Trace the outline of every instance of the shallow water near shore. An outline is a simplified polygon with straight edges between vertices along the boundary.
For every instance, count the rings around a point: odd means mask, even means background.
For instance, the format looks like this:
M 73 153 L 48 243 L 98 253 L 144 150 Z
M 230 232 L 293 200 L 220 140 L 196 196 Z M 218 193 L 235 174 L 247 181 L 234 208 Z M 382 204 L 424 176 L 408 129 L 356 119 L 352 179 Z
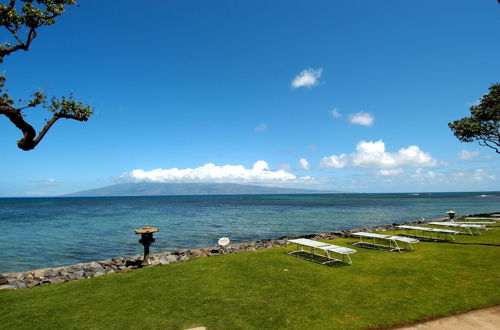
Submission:
M 156 241 L 152 246 L 152 252 L 217 245 L 218 237 L 227 236 L 233 243 L 286 236 L 291 236 L 381 225 L 414 220 L 446 216 L 445 211 L 454 210 L 459 214 L 500 212 L 500 193 L 484 192 L 468 193 L 375 194 L 258 195 L 234 196 L 182 196 L 83 198 L 0 198 L 0 273 L 12 272 L 141 254 L 143 248 L 138 242 L 139 236 L 133 234 L 133 230 L 148 224 L 160 228 L 160 232 L 154 234 Z

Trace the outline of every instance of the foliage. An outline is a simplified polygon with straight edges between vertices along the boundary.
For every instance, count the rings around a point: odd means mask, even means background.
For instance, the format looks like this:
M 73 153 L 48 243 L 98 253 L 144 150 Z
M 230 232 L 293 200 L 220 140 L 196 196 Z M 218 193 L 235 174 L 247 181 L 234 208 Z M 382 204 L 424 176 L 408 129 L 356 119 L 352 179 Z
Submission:
M 341 267 L 328 267 L 283 254 L 283 247 L 221 256 L 199 258 L 185 262 L 160 266 L 67 283 L 9 291 L 0 291 L 0 324 L 8 324 L 10 329 L 22 328 L 123 329 L 141 328 L 152 329 L 183 329 L 200 326 L 211 329 L 352 329 L 379 328 L 500 303 L 499 288 L 500 282 L 500 246 L 500 229 L 496 228 L 479 236 L 458 236 L 455 243 L 435 243 L 421 242 L 415 245 L 415 252 L 401 253 L 356 248 L 358 253 L 352 255 L 353 265 Z M 349 239 L 335 239 L 332 244 L 347 246 Z
M 23 150 L 31 150 L 35 148 L 55 122 L 60 118 L 73 119 L 79 121 L 87 121 L 93 112 L 90 106 L 75 100 L 73 96 L 58 98 L 54 97 L 48 103 L 45 94 L 41 92 L 35 92 L 30 99 L 24 101 L 25 106 L 16 106 L 14 101 L 5 88 L 6 77 L 0 74 L 0 114 L 5 116 L 18 128 L 22 131 L 23 136 L 18 142 L 18 147 Z M 76 0 L 11 0 L 6 4 L 0 3 L 0 24 L 9 32 L 10 40 L 0 44 L 0 64 L 4 61 L 5 57 L 19 50 L 28 51 L 33 40 L 37 37 L 37 31 L 40 27 L 54 24 L 57 17 L 64 13 L 66 6 L 77 6 Z M 37 135 L 35 130 L 25 119 L 24 110 L 36 107 L 40 106 L 53 113 L 51 120 L 47 120 L 45 125 Z
M 489 92 L 482 97 L 478 105 L 474 105 L 470 107 L 471 116 L 460 119 L 448 124 L 456 137 L 462 142 L 472 142 L 476 141 L 481 145 L 491 148 L 500 154 L 500 83 L 489 86 Z

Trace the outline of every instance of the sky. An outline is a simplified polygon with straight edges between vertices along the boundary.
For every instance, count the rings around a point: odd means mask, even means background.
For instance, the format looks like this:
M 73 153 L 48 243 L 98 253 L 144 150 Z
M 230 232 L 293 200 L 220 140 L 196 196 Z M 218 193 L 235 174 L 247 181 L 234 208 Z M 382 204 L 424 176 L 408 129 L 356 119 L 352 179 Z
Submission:
M 125 182 L 225 182 L 348 192 L 500 191 L 500 155 L 475 143 L 461 143 L 453 135 L 447 123 L 469 115 L 470 106 L 476 104 L 492 83 L 500 82 L 500 6 L 496 0 L 440 0 L 404 1 L 398 0 L 260 1 L 172 1 L 88 0 L 62 14 L 56 24 L 40 29 L 28 52 L 17 52 L 7 57 L 1 65 L 10 95 L 22 100 L 39 90 L 58 96 L 71 94 L 94 107 L 95 113 L 87 123 L 61 119 L 56 123 L 34 151 L 21 151 L 15 143 L 22 135 L 5 117 L 0 117 L 0 197 L 53 196 Z M 27 120 L 39 131 L 50 114 L 41 108 L 25 111 Z M 8 40 L 7 31 L 1 30 L 2 42 Z

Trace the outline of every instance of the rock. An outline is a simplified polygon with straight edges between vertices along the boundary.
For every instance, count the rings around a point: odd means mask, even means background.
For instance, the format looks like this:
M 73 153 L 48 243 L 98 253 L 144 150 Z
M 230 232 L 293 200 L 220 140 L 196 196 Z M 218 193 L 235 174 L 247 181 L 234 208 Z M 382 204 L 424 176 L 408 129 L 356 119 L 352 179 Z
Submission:
M 61 277 L 57 277 L 53 279 L 50 282 L 50 284 L 55 284 L 57 283 L 68 282 L 64 280 L 65 279 Z
M 91 269 L 86 269 L 88 270 L 84 270 L 82 276 L 85 278 L 93 277 L 93 276 L 95 272 Z
M 15 287 L 14 288 L 18 289 L 22 288 L 26 288 L 27 286 L 25 282 L 23 281 L 15 280 L 17 281 L 14 281 L 10 284 Z
M 103 270 L 100 270 L 96 272 L 96 274 L 95 272 L 93 276 L 96 277 L 98 277 L 106 274 L 107 273 Z
M 50 269 L 43 273 L 43 276 L 39 277 L 41 278 L 51 278 L 55 277 L 59 275 L 59 273 L 53 270 Z
M 84 278 L 84 271 L 82 270 L 74 270 L 73 272 L 69 273 L 69 277 L 72 279 L 80 279 Z
M 165 265 L 171 263 L 165 258 L 167 257 L 162 257 L 158 259 L 158 264 Z
M 29 287 L 40 286 L 40 282 L 29 282 L 31 283 L 26 283 L 26 286 Z
M 0 274 L 0 285 L 4 285 L 9 283 L 8 279 L 4 277 L 4 276 Z
M 204 255 L 204 252 L 201 251 L 201 249 L 193 249 L 195 250 L 190 250 L 190 253 L 192 258 Z
M 173 255 L 167 255 L 165 258 L 165 260 L 169 262 L 170 263 L 175 262 L 177 261 L 177 257 Z

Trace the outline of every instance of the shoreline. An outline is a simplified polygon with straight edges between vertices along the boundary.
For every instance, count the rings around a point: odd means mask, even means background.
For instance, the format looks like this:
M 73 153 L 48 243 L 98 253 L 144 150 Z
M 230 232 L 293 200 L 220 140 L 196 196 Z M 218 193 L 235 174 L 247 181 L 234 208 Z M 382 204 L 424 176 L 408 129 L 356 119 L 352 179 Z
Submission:
M 396 230 L 395 225 L 409 225 L 424 224 L 433 221 L 449 220 L 448 216 L 440 218 L 405 222 L 379 226 L 310 234 L 298 236 L 293 236 L 230 244 L 224 247 L 218 246 L 211 246 L 199 248 L 160 252 L 150 254 L 150 265 L 139 267 L 139 263 L 143 255 L 137 255 L 83 263 L 9 273 L 0 274 L 0 289 L 17 289 L 67 282 L 96 277 L 112 273 L 117 273 L 128 270 L 186 261 L 198 257 L 209 257 L 218 255 L 266 249 L 286 245 L 286 240 L 300 237 L 304 238 L 329 240 L 337 238 L 344 238 L 349 237 L 351 233 L 359 231 L 385 231 Z M 481 213 L 479 214 L 466 215 L 455 218 L 458 220 L 468 216 L 483 216 L 487 214 Z

